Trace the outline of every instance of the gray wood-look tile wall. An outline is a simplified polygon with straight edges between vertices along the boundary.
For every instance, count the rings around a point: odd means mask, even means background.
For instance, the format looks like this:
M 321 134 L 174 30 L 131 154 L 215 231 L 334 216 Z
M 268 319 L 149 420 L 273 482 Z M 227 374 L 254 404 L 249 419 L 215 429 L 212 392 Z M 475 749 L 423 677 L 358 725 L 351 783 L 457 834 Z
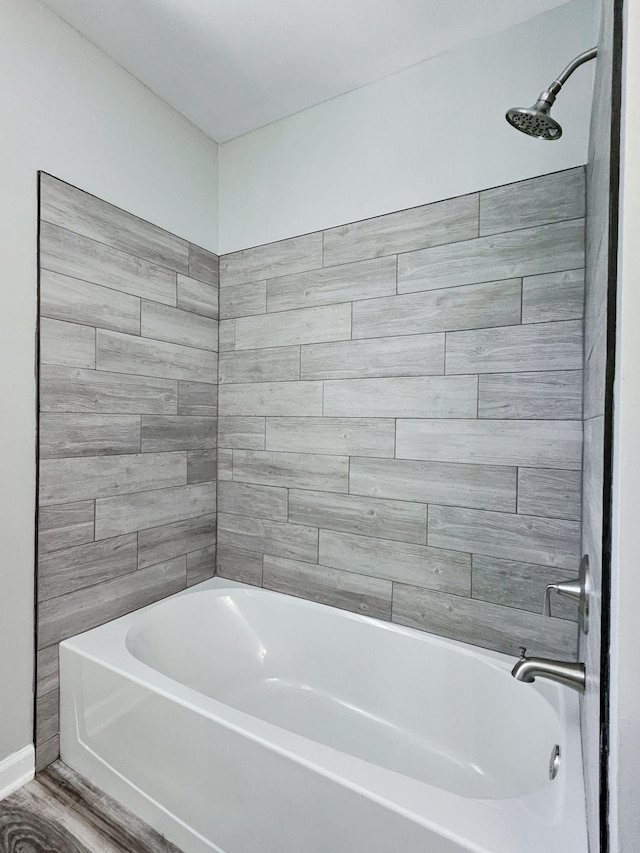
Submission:
M 571 659 L 577 654 L 576 608 L 557 602 L 551 620 L 541 617 L 543 587 L 576 572 L 580 558 L 585 176 L 578 168 L 227 255 L 220 258 L 219 483 L 218 574 L 510 653 L 523 643 L 533 652 Z M 81 536 L 80 507 L 71 518 Z
M 611 185 L 612 177 L 612 112 L 614 65 L 614 13 L 614 3 L 602 3 L 595 75 L 588 162 L 586 173 L 587 197 L 584 375 L 584 445 L 582 505 L 582 552 L 589 555 L 592 587 L 589 633 L 581 636 L 580 659 L 585 661 L 588 675 L 585 695 L 581 705 L 581 732 L 590 850 L 600 851 L 600 803 L 601 725 L 600 713 L 601 625 L 602 608 L 609 608 L 609 601 L 603 601 L 603 511 L 605 435 L 605 411 L 607 347 L 615 345 L 607 337 L 608 290 L 610 283 L 610 260 L 612 217 Z
M 40 175 L 40 374 L 37 652 L 36 755 L 39 769 L 58 755 L 58 643 L 64 638 L 93 627 L 212 576 L 215 570 L 216 510 L 218 291 L 219 257 L 46 174 Z
M 511 653 L 522 644 L 541 654 L 574 658 L 577 646 L 576 612 L 567 602 L 558 603 L 549 622 L 540 615 L 544 586 L 574 572 L 580 556 L 582 452 L 582 352 L 584 289 L 584 170 L 579 168 L 236 253 L 219 258 L 44 174 L 41 180 L 41 304 L 39 566 L 37 721 L 39 754 L 49 760 L 57 754 L 57 645 L 61 640 L 213 575 L 221 575 Z

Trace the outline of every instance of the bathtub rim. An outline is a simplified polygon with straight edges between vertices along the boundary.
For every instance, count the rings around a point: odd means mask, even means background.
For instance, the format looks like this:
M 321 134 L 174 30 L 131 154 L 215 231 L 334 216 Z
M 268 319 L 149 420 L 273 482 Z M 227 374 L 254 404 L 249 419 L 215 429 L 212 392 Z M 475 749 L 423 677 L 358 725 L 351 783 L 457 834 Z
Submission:
M 90 647 L 94 645 L 94 641 L 103 642 L 111 632 L 126 635 L 139 619 L 145 617 L 152 611 L 174 600 L 196 593 L 208 591 L 220 592 L 228 588 L 238 591 L 285 598 L 298 606 L 315 610 L 328 608 L 346 620 L 367 625 L 375 625 L 378 629 L 407 636 L 421 642 L 445 648 L 452 647 L 465 656 L 479 659 L 501 670 L 512 668 L 516 657 L 504 653 L 401 624 L 358 613 L 278 591 L 226 579 L 216 576 L 98 626 L 67 638 L 59 643 L 60 647 L 80 651 L 90 657 L 92 653 L 85 648 L 85 644 Z M 527 686 L 539 694 L 561 715 L 573 697 L 550 682 L 542 681 Z M 141 660 L 126 647 L 129 656 L 151 670 L 175 683 L 180 684 Z

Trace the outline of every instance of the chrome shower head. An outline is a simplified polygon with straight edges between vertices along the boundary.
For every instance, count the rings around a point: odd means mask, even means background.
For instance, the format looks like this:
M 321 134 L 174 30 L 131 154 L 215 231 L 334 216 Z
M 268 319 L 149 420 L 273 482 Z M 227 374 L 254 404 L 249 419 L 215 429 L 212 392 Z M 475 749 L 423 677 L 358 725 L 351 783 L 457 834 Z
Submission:
M 530 136 L 546 140 L 558 140 L 562 135 L 562 126 L 552 118 L 549 113 L 552 103 L 548 100 L 541 97 L 531 108 L 510 108 L 505 115 L 506 119 L 513 127 Z M 550 93 L 542 93 L 547 95 Z
M 562 126 L 550 116 L 550 110 L 554 103 L 557 95 L 566 81 L 577 68 L 584 63 L 596 57 L 598 48 L 593 48 L 577 56 L 553 82 L 546 91 L 542 92 L 534 105 L 528 108 L 522 108 L 518 107 L 509 109 L 505 116 L 510 125 L 528 135 L 536 138 L 553 141 L 559 139 L 562 135 Z

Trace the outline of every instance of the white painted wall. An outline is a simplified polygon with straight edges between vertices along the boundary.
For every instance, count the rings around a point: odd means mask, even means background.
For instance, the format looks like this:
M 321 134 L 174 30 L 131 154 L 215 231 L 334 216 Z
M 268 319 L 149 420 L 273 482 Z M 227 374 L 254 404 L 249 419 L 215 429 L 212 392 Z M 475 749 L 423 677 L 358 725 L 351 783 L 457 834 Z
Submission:
M 37 169 L 43 169 L 215 252 L 217 227 L 217 148 L 215 144 L 35 0 L 0 0 L 0 353 L 0 761 L 32 742 L 33 610 L 35 473 L 35 359 L 36 281 Z
M 640 313 L 640 171 L 640 8 L 637 3 L 627 2 L 624 6 L 623 108 L 621 134 L 621 182 L 618 309 L 614 451 L 614 501 L 613 506 L 611 696 L 611 813 L 610 828 L 612 853 L 637 853 L 640 847 L 640 682 L 638 675 L 638 658 L 640 650 L 640 526 L 637 521 L 640 504 L 640 336 L 637 331 Z
M 509 106 L 528 106 L 574 56 L 597 42 L 597 26 L 593 0 L 575 0 L 500 33 L 478 41 L 221 145 L 220 152 L 220 248 L 223 253 L 586 163 L 594 63 L 581 68 L 567 84 L 553 111 L 566 132 L 561 141 L 550 143 L 530 139 L 508 127 L 503 115 Z

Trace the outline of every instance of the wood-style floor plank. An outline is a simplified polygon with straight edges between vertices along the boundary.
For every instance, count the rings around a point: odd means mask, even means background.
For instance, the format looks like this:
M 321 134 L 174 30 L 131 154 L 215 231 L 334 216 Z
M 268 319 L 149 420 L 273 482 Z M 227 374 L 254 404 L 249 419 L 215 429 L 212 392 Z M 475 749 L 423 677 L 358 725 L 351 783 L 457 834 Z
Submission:
M 58 760 L 38 775 L 36 779 L 0 803 L 0 853 L 136 853 L 179 853 L 178 849 L 147 825 Z

